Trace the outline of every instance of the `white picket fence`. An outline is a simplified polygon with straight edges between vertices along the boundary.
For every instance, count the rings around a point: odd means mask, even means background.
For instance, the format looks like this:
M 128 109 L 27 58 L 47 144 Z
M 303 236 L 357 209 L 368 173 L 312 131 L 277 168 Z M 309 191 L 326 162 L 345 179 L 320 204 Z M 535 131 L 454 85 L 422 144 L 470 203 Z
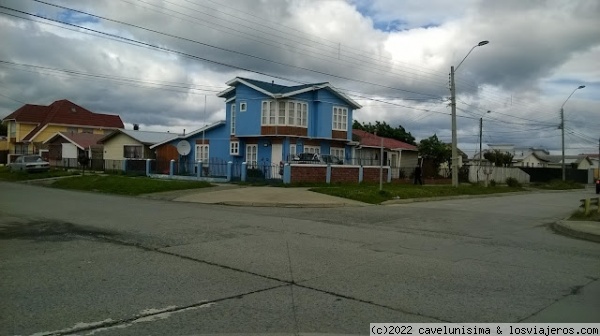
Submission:
M 489 181 L 493 180 L 500 184 L 504 184 L 507 178 L 511 177 L 514 178 L 521 183 L 530 183 L 530 176 L 519 168 L 509 167 L 478 166 L 469 166 L 469 182 L 474 183 L 486 181 L 486 177 Z

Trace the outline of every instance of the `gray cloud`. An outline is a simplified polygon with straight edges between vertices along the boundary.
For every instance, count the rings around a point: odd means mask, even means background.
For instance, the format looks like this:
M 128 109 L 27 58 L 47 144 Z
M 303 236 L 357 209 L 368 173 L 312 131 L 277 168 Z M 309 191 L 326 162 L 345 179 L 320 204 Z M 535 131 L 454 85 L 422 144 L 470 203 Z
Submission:
M 230 79 L 239 75 L 284 83 L 329 81 L 338 87 L 379 99 L 404 98 L 431 98 L 430 101 L 392 100 L 409 108 L 360 101 L 366 106 L 355 115 L 362 121 L 385 120 L 392 125 L 400 124 L 420 139 L 435 133 L 449 140 L 450 117 L 444 114 L 423 112 L 423 108 L 448 114 L 448 74 L 451 63 L 456 65 L 477 41 L 488 39 L 491 44 L 473 51 L 456 75 L 460 113 L 475 119 L 489 109 L 498 112 L 497 118 L 522 124 L 505 124 L 491 120 L 486 142 L 509 142 L 532 143 L 555 149 L 559 142 L 548 129 L 537 131 L 541 124 L 556 123 L 557 110 L 580 78 L 588 91 L 574 96 L 568 106 L 578 112 L 570 127 L 589 138 L 598 136 L 584 121 L 594 119 L 599 106 L 597 60 L 600 55 L 600 26 L 596 25 L 600 4 L 588 1 L 483 1 L 467 0 L 454 4 L 451 11 L 445 1 L 406 1 L 399 5 L 396 1 L 380 0 L 367 5 L 361 1 L 241 1 L 221 6 L 209 1 L 153 0 L 90 2 L 54 0 L 50 2 L 203 43 L 194 43 L 107 21 L 88 18 L 34 2 L 7 0 L 2 5 L 56 18 L 67 19 L 87 27 L 234 66 L 230 67 L 131 45 L 111 40 L 0 15 L 0 39 L 11 47 L 0 49 L 0 60 L 106 75 L 134 78 L 145 82 L 124 84 L 97 78 L 93 79 L 56 74 L 24 72 L 22 67 L 0 65 L 1 88 L 3 95 L 29 103 L 48 104 L 54 100 L 66 98 L 96 111 L 120 114 L 126 123 L 140 123 L 154 129 L 182 129 L 224 118 L 224 103 L 214 95 Z M 469 147 L 478 143 L 477 120 L 459 118 L 460 144 Z M 374 26 L 382 21 L 403 21 L 404 30 L 386 32 Z M 21 105 L 0 95 L 0 115 L 8 114 Z M 152 84 L 160 81 L 178 85 L 203 85 L 199 91 Z M 280 77 L 275 78 L 241 70 L 235 67 Z M 592 146 L 591 141 L 578 141 L 576 146 Z M 208 95 L 205 117 L 203 93 Z M 570 134 L 573 144 L 578 137 Z

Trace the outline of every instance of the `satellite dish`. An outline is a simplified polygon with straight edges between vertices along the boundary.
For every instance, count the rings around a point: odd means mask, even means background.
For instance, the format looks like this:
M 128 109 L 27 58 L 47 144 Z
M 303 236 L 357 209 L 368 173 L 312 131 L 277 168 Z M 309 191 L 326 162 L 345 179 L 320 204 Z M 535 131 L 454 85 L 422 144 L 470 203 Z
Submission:
M 191 150 L 191 146 L 189 142 L 185 140 L 181 140 L 177 145 L 177 150 L 180 155 L 185 156 L 189 154 Z

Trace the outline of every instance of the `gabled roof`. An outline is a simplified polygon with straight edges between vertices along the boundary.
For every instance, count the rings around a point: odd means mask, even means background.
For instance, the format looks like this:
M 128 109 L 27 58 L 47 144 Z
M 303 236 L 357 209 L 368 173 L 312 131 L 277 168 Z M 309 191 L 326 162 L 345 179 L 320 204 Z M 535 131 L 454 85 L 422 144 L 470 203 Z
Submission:
M 23 123 L 34 123 L 38 125 L 28 134 L 22 139 L 25 141 L 33 139 L 46 125 L 50 124 L 71 125 L 107 128 L 123 128 L 124 126 L 120 116 L 114 115 L 95 113 L 84 108 L 67 100 L 58 100 L 47 106 L 26 104 L 14 112 L 3 118 L 3 121 L 12 120 Z
M 176 138 L 177 134 L 165 132 L 140 131 L 138 130 L 127 130 L 119 129 L 105 136 L 98 141 L 100 143 L 105 143 L 106 141 L 119 134 L 124 134 L 137 141 L 145 145 L 153 145 L 160 142 Z
M 105 136 L 102 134 L 80 133 L 59 132 L 44 142 L 44 144 L 50 143 L 54 141 L 58 138 L 63 138 L 67 140 L 74 145 L 83 150 L 89 148 L 93 146 L 98 146 L 98 141 Z
M 205 132 L 218 127 L 221 126 L 225 125 L 226 121 L 225 120 L 221 120 L 206 126 L 194 131 L 184 135 L 178 135 L 169 139 L 167 139 L 150 146 L 150 149 L 153 149 L 166 143 L 179 139 L 186 139 L 191 137 L 204 131 Z
M 587 160 L 591 165 L 591 161 L 587 155 L 565 155 L 565 164 L 569 164 L 573 163 L 580 164 L 582 161 Z M 562 155 L 537 155 L 533 153 L 537 158 L 543 161 L 544 161 L 555 164 L 561 164 L 562 162 Z
M 383 144 L 385 148 L 393 150 L 403 150 L 416 151 L 418 150 L 416 146 L 391 138 L 381 137 L 362 130 L 354 129 L 352 130 L 352 134 L 360 138 L 359 142 L 361 146 L 370 147 L 375 147 L 379 148 L 381 145 L 381 141 L 383 138 Z
M 352 108 L 357 109 L 362 107 L 362 106 L 342 92 L 334 87 L 329 83 L 325 82 L 319 83 L 298 85 L 294 86 L 285 86 L 246 78 L 236 77 L 236 78 L 226 83 L 231 87 L 217 94 L 218 97 L 228 98 L 238 84 L 243 84 L 273 98 L 283 98 L 292 97 L 301 93 L 323 89 L 328 90 L 350 105 Z

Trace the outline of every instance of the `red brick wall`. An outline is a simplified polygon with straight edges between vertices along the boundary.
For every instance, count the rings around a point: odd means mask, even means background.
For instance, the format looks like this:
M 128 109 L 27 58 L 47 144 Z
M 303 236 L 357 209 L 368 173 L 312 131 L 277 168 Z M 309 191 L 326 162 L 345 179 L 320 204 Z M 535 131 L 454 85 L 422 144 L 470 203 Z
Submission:
M 337 182 L 346 183 L 358 183 L 359 179 L 358 180 L 359 172 L 359 167 L 355 167 L 333 166 L 332 164 L 331 179 L 331 183 L 339 183 Z
M 327 170 L 326 166 L 299 165 L 291 165 L 291 183 L 306 182 L 326 182 L 326 176 Z
M 291 166 L 291 183 L 308 182 L 318 182 L 325 183 L 326 179 L 327 167 L 324 165 L 308 165 L 296 164 Z M 331 183 L 358 183 L 359 179 L 359 167 L 355 166 L 351 167 L 347 166 L 338 166 L 332 165 Z M 363 167 L 363 182 L 379 182 L 379 167 Z M 383 168 L 383 178 L 386 183 L 387 181 L 388 168 Z
M 380 168 L 378 167 L 363 167 L 363 182 L 379 182 L 380 176 Z M 388 171 L 387 173 L 388 168 L 383 167 L 383 181 L 387 183 L 387 181 Z

